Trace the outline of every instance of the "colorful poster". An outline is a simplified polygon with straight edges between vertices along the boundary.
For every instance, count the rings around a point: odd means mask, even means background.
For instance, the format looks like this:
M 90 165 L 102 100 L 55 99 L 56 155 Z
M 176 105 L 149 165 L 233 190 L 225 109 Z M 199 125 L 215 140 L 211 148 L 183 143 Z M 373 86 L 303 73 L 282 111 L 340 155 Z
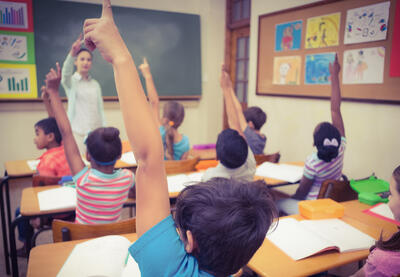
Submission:
M 335 59 L 335 53 L 334 52 L 330 53 L 324 53 L 318 54 L 306 55 L 305 68 L 305 84 L 330 84 L 330 78 L 329 63 L 333 63 Z
M 279 51 L 294 50 L 300 49 L 301 45 L 302 25 L 302 19 L 297 21 L 289 22 L 275 25 L 275 51 Z
M 339 44 L 339 39 L 340 17 L 340 13 L 335 13 L 311 18 L 307 19 L 306 37 L 305 46 L 306 49 L 315 48 L 319 48 L 331 46 L 335 46 Z
M 364 84 L 383 83 L 384 64 L 385 52 L 385 47 L 374 47 L 372 48 L 367 48 L 350 50 L 344 51 L 343 62 L 343 76 L 342 80 L 343 84 Z
M 11 1 L 0 1 L 0 30 L 24 31 L 33 32 L 32 4 L 32 0 L 15 0 Z
M 347 13 L 345 30 L 344 39 L 344 44 L 349 44 L 382 40 L 385 40 L 387 35 L 387 27 L 388 23 L 390 2 L 384 2 L 359 8 L 348 10 Z
M 36 65 L 28 65 L 6 64 L 1 64 L 0 71 L 0 98 L 36 98 L 37 96 Z
M 274 57 L 273 80 L 273 84 L 278 85 L 300 85 L 301 61 L 301 56 L 284 56 L 282 57 Z
M 34 40 L 33 33 L 16 32 L 0 31 L 0 62 L 13 63 L 24 63 L 33 64 L 35 63 L 34 46 Z

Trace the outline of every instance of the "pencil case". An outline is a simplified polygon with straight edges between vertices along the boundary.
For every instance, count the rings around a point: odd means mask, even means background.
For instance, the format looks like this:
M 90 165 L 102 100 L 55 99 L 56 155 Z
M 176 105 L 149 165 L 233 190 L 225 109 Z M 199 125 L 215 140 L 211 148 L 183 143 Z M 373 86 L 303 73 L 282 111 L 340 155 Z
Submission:
M 308 219 L 318 219 L 339 218 L 344 215 L 344 206 L 337 202 L 331 199 L 327 198 L 325 199 L 307 200 L 299 202 L 299 208 L 300 214 L 304 217 Z

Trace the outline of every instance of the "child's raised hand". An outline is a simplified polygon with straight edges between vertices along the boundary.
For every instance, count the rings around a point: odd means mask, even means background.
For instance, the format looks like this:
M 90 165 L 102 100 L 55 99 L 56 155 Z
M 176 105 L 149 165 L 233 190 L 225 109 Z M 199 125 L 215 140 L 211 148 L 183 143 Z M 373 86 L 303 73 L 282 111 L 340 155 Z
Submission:
M 222 89 L 228 89 L 232 88 L 232 82 L 227 70 L 226 66 L 223 63 L 221 70 L 220 84 Z
M 41 89 L 41 97 L 43 101 L 44 99 L 44 101 L 49 99 L 49 93 L 47 91 L 45 86 L 42 86 Z
M 146 78 L 151 77 L 150 67 L 148 63 L 146 58 L 143 58 L 143 62 L 139 67 L 140 71 L 141 71 L 143 76 Z
M 81 49 L 83 34 L 81 33 L 77 40 L 72 44 L 71 48 L 70 53 L 72 57 L 75 57 L 80 49 Z
M 88 49 L 92 51 L 97 48 L 105 60 L 113 64 L 117 58 L 126 56 L 126 53 L 130 55 L 124 43 L 114 22 L 111 6 L 110 0 L 103 0 L 102 14 L 100 18 L 89 19 L 85 20 L 84 25 L 84 36 L 85 44 Z
M 48 93 L 58 93 L 60 83 L 61 79 L 61 71 L 59 63 L 57 61 L 56 66 L 56 70 L 52 68 L 51 68 L 49 72 L 46 76 L 45 82 L 46 84 L 46 89 Z
M 339 73 L 341 68 L 339 63 L 338 61 L 338 57 L 336 52 L 334 63 L 333 61 L 333 63 L 329 63 L 329 69 L 331 76 L 335 75 L 336 77 Z

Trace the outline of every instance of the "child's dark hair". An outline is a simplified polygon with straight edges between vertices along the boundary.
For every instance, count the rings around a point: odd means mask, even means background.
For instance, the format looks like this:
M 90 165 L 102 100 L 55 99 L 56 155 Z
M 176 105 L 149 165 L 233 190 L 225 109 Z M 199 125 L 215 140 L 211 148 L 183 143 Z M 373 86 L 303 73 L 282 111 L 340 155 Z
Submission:
M 248 154 L 248 146 L 246 141 L 236 130 L 230 129 L 225 129 L 219 134 L 216 145 L 216 150 L 217 158 L 225 167 L 233 169 L 242 166 L 245 162 L 247 158 Z
M 92 58 L 93 58 L 93 54 L 92 53 L 89 49 L 83 47 L 79 50 L 78 51 L 76 55 L 76 58 L 81 52 L 85 52 L 85 51 L 89 53 Z
M 166 155 L 168 159 L 172 159 L 173 161 L 174 153 L 173 149 L 174 139 L 174 130 L 172 129 L 177 129 L 181 124 L 183 121 L 185 114 L 183 105 L 175 101 L 169 101 L 164 105 L 163 112 L 163 117 L 168 120 L 168 124 L 165 126 L 166 130 L 166 135 L 165 139 L 167 151 L 166 150 Z
M 213 179 L 186 187 L 177 198 L 174 219 L 184 242 L 187 242 L 186 231 L 190 230 L 193 236 L 195 246 L 192 254 L 196 257 L 199 264 L 199 269 L 206 271 L 216 276 L 227 276 L 233 274 L 246 264 L 262 244 L 274 218 L 277 217 L 277 212 L 273 199 L 265 182 L 261 180 L 253 182 L 240 182 L 232 179 L 218 178 Z
M 329 162 L 338 156 L 338 153 L 341 142 L 341 135 L 338 129 L 329 122 L 322 122 L 315 128 L 314 135 L 314 144 L 318 151 L 318 158 L 326 162 Z
M 381 234 L 381 236 L 379 240 L 378 240 L 373 248 L 376 247 L 383 250 L 392 251 L 400 251 L 400 229 L 399 231 L 393 234 L 388 240 L 384 241 Z M 393 172 L 392 176 L 396 184 L 396 188 L 399 193 L 400 193 L 400 166 L 398 166 Z
M 91 157 L 94 159 L 96 163 L 104 163 L 115 162 L 120 155 L 122 151 L 122 144 L 119 135 L 119 129 L 112 127 L 108 127 L 104 128 L 98 128 L 91 132 L 89 134 L 85 142 L 87 147 L 87 150 Z
M 60 132 L 56 121 L 55 118 L 51 117 L 40 120 L 35 125 L 35 126 L 43 130 L 45 134 L 53 133 L 54 135 L 55 141 L 58 143 L 56 144 L 61 144 L 62 138 L 61 134 Z
M 260 130 L 260 129 L 265 123 L 267 119 L 267 116 L 265 112 L 260 108 L 256 106 L 255 106 L 247 108 L 243 113 L 247 122 L 252 122 L 256 130 Z

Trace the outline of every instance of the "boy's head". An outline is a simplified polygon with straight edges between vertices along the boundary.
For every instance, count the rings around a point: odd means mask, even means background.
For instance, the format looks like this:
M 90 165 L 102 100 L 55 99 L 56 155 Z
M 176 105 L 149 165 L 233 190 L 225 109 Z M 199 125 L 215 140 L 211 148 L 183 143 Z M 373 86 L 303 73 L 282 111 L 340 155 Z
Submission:
M 338 156 L 338 153 L 341 142 L 341 136 L 339 130 L 329 122 L 322 122 L 316 126 L 313 136 L 314 138 L 314 144 L 318 151 L 317 156 L 322 160 L 326 162 L 330 162 L 330 161 Z
M 55 118 L 49 117 L 50 118 L 43 119 L 37 122 L 34 127 L 35 129 L 35 135 L 34 142 L 36 145 L 38 149 L 42 149 L 46 148 L 47 149 L 50 145 L 54 144 L 58 146 L 61 144 L 62 138 L 61 134 L 58 128 Z
M 261 128 L 265 123 L 267 119 L 267 115 L 266 114 L 261 108 L 254 106 L 252 107 L 250 107 L 243 112 L 246 119 L 246 120 L 250 126 L 256 130 L 260 130 Z
M 98 128 L 91 132 L 89 134 L 85 142 L 87 147 L 87 151 L 90 156 L 90 159 L 94 161 L 97 165 L 114 165 L 117 160 L 121 155 L 122 149 L 122 144 L 119 135 L 119 129 L 112 127 L 108 127 L 106 128 Z
M 246 183 L 224 178 L 213 178 L 211 180 L 186 187 L 180 194 L 177 199 L 174 219 L 186 248 L 195 256 L 199 264 L 199 268 L 218 276 L 227 276 L 236 272 L 247 263 L 261 245 L 277 213 L 274 203 L 268 188 L 264 181 Z M 191 242 L 191 247 L 186 246 Z
M 85 48 L 81 48 L 77 53 L 75 63 L 76 69 L 78 73 L 83 74 L 88 74 L 92 66 L 92 54 L 89 50 Z
M 247 158 L 248 154 L 248 146 L 246 141 L 236 130 L 230 129 L 225 129 L 219 134 L 216 145 L 216 150 L 217 158 L 225 167 L 233 169 L 242 166 L 245 162 Z
M 164 105 L 163 112 L 163 117 L 169 121 L 171 127 L 178 128 L 181 124 L 183 121 L 185 114 L 183 105 L 178 102 L 174 101 L 169 101 Z

